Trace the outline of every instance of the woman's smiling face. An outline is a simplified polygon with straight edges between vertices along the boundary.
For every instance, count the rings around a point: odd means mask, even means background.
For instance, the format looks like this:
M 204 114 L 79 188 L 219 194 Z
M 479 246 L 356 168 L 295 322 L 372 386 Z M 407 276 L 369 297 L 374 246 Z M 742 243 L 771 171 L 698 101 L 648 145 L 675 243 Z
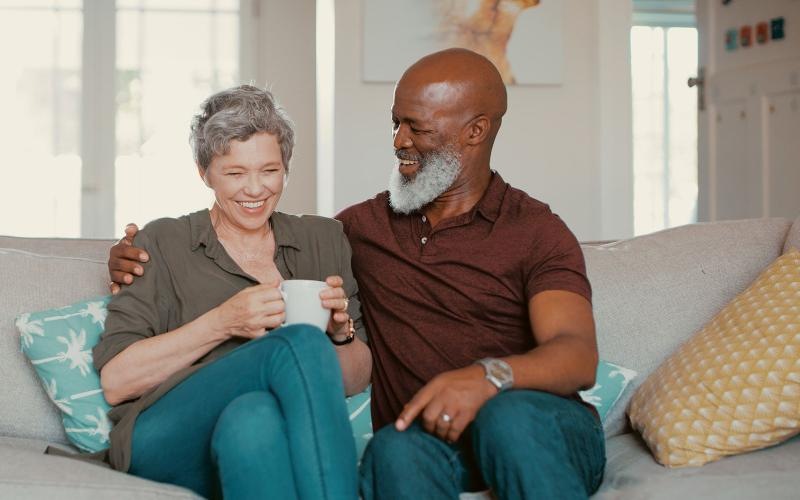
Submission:
M 282 194 L 286 172 L 277 138 L 271 134 L 262 132 L 253 135 L 245 141 L 231 140 L 227 154 L 214 157 L 205 172 L 200 172 L 206 183 L 214 192 L 220 222 L 234 229 L 247 232 L 264 229 Z

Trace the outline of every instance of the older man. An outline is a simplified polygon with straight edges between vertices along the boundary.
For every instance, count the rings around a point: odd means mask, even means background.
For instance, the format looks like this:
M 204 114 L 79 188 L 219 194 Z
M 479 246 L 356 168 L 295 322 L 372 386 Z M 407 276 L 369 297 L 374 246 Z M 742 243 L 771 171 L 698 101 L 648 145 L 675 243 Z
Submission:
M 391 174 L 389 190 L 338 214 L 353 249 L 353 268 L 358 282 L 374 359 L 373 384 L 373 423 L 376 433 L 362 462 L 362 492 L 365 498 L 454 498 L 462 490 L 489 486 L 499 498 L 581 498 L 593 493 L 600 484 L 605 460 L 602 428 L 594 411 L 581 402 L 576 392 L 593 385 L 598 358 L 588 283 L 582 253 L 573 235 L 546 205 L 511 187 L 490 166 L 492 147 L 506 109 L 506 90 L 498 71 L 486 58 L 464 49 L 452 49 L 427 56 L 408 68 L 396 86 L 392 111 L 394 146 L 397 162 Z
M 498 498 L 586 498 L 600 485 L 605 461 L 603 431 L 597 415 L 576 393 L 593 385 L 597 361 L 590 288 L 581 251 L 574 236 L 549 207 L 507 184 L 490 166 L 492 148 L 506 110 L 506 90 L 498 70 L 486 58 L 468 50 L 452 49 L 429 55 L 411 66 L 396 85 L 392 114 L 395 162 L 388 191 L 339 213 L 353 251 L 353 269 L 357 279 L 374 362 L 372 415 L 375 434 L 363 458 L 361 486 L 363 498 L 456 498 L 461 491 L 490 488 Z M 117 264 L 115 272 L 131 268 Z M 123 244 L 114 251 L 122 257 Z

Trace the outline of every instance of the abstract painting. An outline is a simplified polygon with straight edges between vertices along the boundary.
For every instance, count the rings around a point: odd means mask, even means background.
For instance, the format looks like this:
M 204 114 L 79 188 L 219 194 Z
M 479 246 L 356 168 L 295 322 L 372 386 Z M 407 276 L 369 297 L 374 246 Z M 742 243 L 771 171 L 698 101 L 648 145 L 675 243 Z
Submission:
M 399 78 L 404 68 L 426 54 L 450 47 L 464 47 L 482 54 L 493 61 L 507 84 L 560 84 L 562 80 L 563 62 L 563 13 L 561 0 L 364 0 L 363 79 L 368 82 L 394 82 Z

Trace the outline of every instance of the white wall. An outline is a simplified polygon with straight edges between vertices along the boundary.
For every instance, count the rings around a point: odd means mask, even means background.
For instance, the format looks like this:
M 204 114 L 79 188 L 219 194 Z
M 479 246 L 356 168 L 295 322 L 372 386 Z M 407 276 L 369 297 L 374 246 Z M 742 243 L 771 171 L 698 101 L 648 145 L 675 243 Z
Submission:
M 256 84 L 269 86 L 279 101 L 287 110 L 295 125 L 295 147 L 290 169 L 290 181 L 280 201 L 280 210 L 289 213 L 316 213 L 316 65 L 315 61 L 316 43 L 316 0 L 256 0 L 259 28 L 257 36 L 257 50 L 254 55 L 249 51 L 253 47 L 243 48 L 244 57 L 254 57 L 258 60 Z
M 582 0 L 564 0 L 564 80 L 560 86 L 509 86 L 509 109 L 494 149 L 493 166 L 513 185 L 548 203 L 567 223 L 581 240 L 613 239 L 633 235 L 632 201 L 631 114 L 629 53 L 630 0 L 605 0 L 601 3 Z M 392 161 L 390 114 L 393 86 L 389 84 L 363 83 L 361 77 L 363 2 L 354 0 L 336 0 L 335 147 L 334 203 L 336 211 L 385 189 Z M 402 39 L 402 29 L 386 35 Z

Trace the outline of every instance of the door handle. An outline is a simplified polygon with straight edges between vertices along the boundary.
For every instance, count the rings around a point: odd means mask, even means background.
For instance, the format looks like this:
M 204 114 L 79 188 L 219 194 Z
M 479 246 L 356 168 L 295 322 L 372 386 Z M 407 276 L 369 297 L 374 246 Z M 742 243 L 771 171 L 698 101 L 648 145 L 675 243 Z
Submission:
M 695 77 L 691 77 L 687 80 L 687 84 L 690 88 L 697 87 L 698 91 L 698 111 L 705 111 L 705 69 L 701 66 L 698 70 L 698 75 Z
M 690 77 L 687 82 L 688 86 L 690 87 L 701 86 L 705 83 L 703 78 L 695 77 Z

